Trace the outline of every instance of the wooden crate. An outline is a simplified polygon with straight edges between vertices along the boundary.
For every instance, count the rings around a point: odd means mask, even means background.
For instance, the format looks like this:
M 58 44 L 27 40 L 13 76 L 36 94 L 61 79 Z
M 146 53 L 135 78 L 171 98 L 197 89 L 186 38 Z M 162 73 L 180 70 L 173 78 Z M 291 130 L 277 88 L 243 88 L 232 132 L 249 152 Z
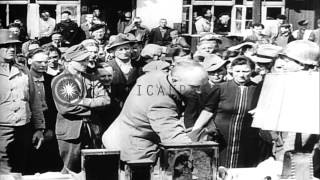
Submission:
M 205 142 L 201 143 L 179 144 L 161 144 L 160 148 L 159 171 L 159 180 L 191 180 L 195 179 L 200 180 L 216 180 L 217 169 L 218 157 L 218 144 L 214 142 Z
M 120 168 L 120 151 L 112 151 L 105 149 L 83 149 L 82 151 L 81 149 L 82 169 L 85 171 L 86 175 L 86 180 L 119 180 Z

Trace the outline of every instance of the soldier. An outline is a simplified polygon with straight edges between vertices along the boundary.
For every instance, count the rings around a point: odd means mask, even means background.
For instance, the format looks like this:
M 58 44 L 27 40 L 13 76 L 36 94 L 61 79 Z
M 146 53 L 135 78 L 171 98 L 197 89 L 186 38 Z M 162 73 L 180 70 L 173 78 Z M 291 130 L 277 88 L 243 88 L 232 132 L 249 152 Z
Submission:
M 109 105 L 110 99 L 105 89 L 98 79 L 97 79 L 92 75 L 86 74 L 87 69 L 91 61 L 92 53 L 82 45 L 77 45 L 68 49 L 64 56 L 64 57 L 68 63 L 64 71 L 54 78 L 51 85 L 54 99 L 58 112 L 56 126 L 56 132 L 60 154 L 63 160 L 64 164 L 63 172 L 68 169 L 75 172 L 80 172 L 81 163 L 80 162 L 80 153 L 82 148 L 102 148 L 101 135 L 102 119 L 97 115 L 96 110 Z
M 2 29 L 0 32 L 0 82 L 1 86 L 0 93 L 0 174 L 4 174 L 12 172 L 22 172 L 23 174 L 26 167 L 27 154 L 32 142 L 37 149 L 41 146 L 43 139 L 43 130 L 45 129 L 44 118 L 41 108 L 39 97 L 36 93 L 33 79 L 30 74 L 29 70 L 24 66 L 19 65 L 15 62 L 16 54 L 16 47 L 20 42 L 17 37 L 10 31 L 6 29 Z M 34 133 L 32 138 L 32 129 L 34 129 Z

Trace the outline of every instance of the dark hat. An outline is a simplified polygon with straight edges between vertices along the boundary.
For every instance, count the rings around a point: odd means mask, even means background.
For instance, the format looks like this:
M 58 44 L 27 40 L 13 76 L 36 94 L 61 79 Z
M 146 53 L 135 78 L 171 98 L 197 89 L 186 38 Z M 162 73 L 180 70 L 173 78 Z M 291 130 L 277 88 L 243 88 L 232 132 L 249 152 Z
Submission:
M 298 22 L 298 25 L 301 26 L 307 26 L 309 22 L 307 21 L 309 20 L 302 20 Z
M 129 40 L 126 36 L 127 35 L 121 34 L 117 34 L 119 35 L 114 35 L 109 38 L 109 42 L 105 49 L 108 51 L 112 50 L 113 49 L 118 46 L 126 44 L 132 44 L 133 42 Z
M 0 44 L 10 44 L 21 43 L 21 42 L 18 37 L 17 35 L 13 34 L 10 30 L 6 29 L 0 29 Z
M 64 57 L 65 61 L 79 61 L 77 62 L 87 60 L 91 54 L 91 53 L 86 50 L 84 46 L 80 44 L 81 45 L 75 45 L 67 49 L 65 53 L 63 55 L 63 59 Z
M 276 17 L 278 19 L 286 20 L 288 18 L 284 15 L 281 14 Z
M 280 27 L 290 28 L 292 26 L 289 24 L 284 24 L 280 25 Z
M 105 26 L 104 24 L 93 24 L 89 30 L 90 31 L 92 32 L 106 27 Z
M 272 62 L 274 58 L 276 58 L 283 49 L 282 47 L 274 45 L 268 44 L 262 44 L 264 45 L 259 45 L 256 51 L 255 55 L 250 57 L 254 62 L 259 63 L 270 63 Z

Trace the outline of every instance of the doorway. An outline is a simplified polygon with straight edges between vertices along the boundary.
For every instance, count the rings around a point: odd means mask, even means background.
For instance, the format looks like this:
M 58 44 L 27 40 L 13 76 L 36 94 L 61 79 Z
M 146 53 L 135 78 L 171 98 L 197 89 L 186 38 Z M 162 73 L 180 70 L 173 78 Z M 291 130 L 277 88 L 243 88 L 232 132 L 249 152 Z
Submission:
M 231 20 L 231 16 L 232 6 L 214 6 L 214 16 L 216 17 L 214 25 L 214 31 L 216 32 L 225 33 L 230 32 Z
M 5 28 L 7 25 L 6 13 L 6 9 L 7 5 L 5 4 L 0 4 L 0 16 L 1 26 L 0 27 L 1 27 Z
M 83 0 L 81 5 L 84 5 L 88 7 L 87 12 L 91 14 L 93 10 L 97 8 L 100 9 L 101 13 L 101 19 L 107 23 L 111 35 L 117 34 L 117 23 L 120 17 L 121 12 L 130 11 L 130 12 L 134 9 L 133 4 L 133 0 L 110 0 L 106 1 L 98 0 Z
M 50 13 L 50 17 L 54 19 L 56 19 L 56 5 L 48 5 L 40 4 L 39 10 L 40 14 L 43 10 L 46 10 Z
M 11 5 L 10 3 L 9 8 L 9 24 L 13 22 L 16 19 L 20 19 L 22 23 L 23 23 L 25 27 L 26 26 L 27 14 L 27 5 L 23 4 L 24 5 Z

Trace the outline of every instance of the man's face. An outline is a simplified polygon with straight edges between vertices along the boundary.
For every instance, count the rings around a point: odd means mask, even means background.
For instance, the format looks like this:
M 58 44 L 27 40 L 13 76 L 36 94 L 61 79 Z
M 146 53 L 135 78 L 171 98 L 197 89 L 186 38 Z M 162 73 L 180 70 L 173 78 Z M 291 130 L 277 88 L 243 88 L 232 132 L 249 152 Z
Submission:
M 131 46 L 128 44 L 124 44 L 126 45 L 121 45 L 115 48 L 114 53 L 116 58 L 120 59 L 121 60 L 126 60 L 130 59 L 131 55 Z
M 98 17 L 99 17 L 101 13 L 99 9 L 95 9 L 93 12 L 94 15 Z
M 161 20 L 160 23 L 160 27 L 164 28 L 165 26 L 166 28 L 167 22 L 166 20 L 165 20 Z
M 93 15 L 91 14 L 87 14 L 86 16 L 86 20 L 88 23 L 92 23 L 93 21 Z
M 256 34 L 261 35 L 263 28 L 260 26 L 255 26 L 253 29 L 253 30 Z
M 20 35 L 20 29 L 17 27 L 12 27 L 8 29 L 14 34 L 18 36 Z
M 4 45 L 0 45 L 0 57 L 6 61 L 7 62 L 9 62 L 14 61 L 14 60 L 16 56 L 16 45 L 14 44 L 6 44 Z
M 48 66 L 55 69 L 56 68 L 58 67 L 59 63 L 59 55 L 57 51 L 51 51 L 49 52 L 48 61 Z
M 208 72 L 208 76 L 210 81 L 215 84 L 218 83 L 222 82 L 223 81 L 225 76 L 227 73 L 227 69 L 224 67 L 219 68 L 218 70 L 210 72 Z
M 52 41 L 54 44 L 58 44 L 61 43 L 62 39 L 62 36 L 59 34 L 54 34 L 52 37 Z
M 101 29 L 96 30 L 92 32 L 93 39 L 100 40 L 102 40 L 104 38 L 105 34 L 105 28 L 101 28 Z
M 48 55 L 44 53 L 40 52 L 42 53 L 38 53 L 34 55 L 31 59 L 31 64 L 30 68 L 34 71 L 39 73 L 43 73 L 47 71 L 48 65 Z
M 281 33 L 284 34 L 289 32 L 289 28 L 285 27 L 281 27 L 280 30 Z
M 283 19 L 277 19 L 278 24 L 280 25 L 284 24 L 285 20 Z
M 70 20 L 70 17 L 68 13 L 63 13 L 61 16 L 61 20 L 63 21 L 68 20 Z
M 113 77 L 113 70 L 111 66 L 106 66 L 108 67 L 98 68 L 98 77 L 100 81 L 103 85 L 110 85 L 112 81 Z
M 212 52 L 216 49 L 217 45 L 216 41 L 209 41 L 207 42 L 203 42 L 199 45 L 197 49 L 199 52 L 200 53 L 210 53 L 208 54 L 214 53 Z
M 171 31 L 170 33 L 170 37 L 173 39 L 177 38 L 178 36 L 178 32 L 176 31 Z
M 142 45 L 138 43 L 137 43 L 133 45 L 132 48 L 132 56 L 131 54 L 132 59 L 136 59 L 140 56 L 142 49 Z
M 48 12 L 45 12 L 41 14 L 42 19 L 46 21 L 49 19 L 50 15 Z

